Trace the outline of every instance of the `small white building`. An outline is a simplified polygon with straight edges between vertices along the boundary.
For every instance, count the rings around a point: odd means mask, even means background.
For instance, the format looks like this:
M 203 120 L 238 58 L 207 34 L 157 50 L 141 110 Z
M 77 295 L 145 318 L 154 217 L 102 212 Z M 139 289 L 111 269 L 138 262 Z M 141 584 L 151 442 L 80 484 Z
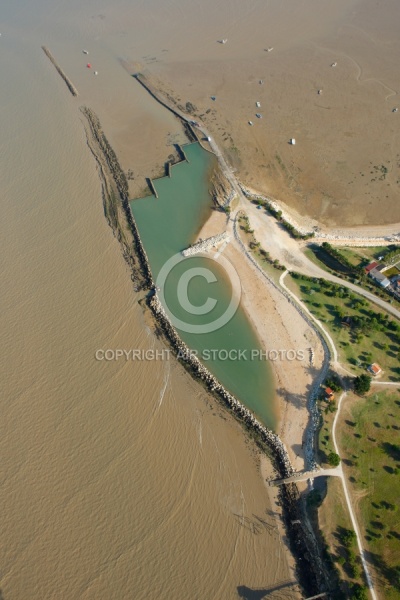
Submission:
M 296 142 L 295 138 L 291 138 L 290 140 L 290 144 L 293 145 L 297 144 L 296 143 Z

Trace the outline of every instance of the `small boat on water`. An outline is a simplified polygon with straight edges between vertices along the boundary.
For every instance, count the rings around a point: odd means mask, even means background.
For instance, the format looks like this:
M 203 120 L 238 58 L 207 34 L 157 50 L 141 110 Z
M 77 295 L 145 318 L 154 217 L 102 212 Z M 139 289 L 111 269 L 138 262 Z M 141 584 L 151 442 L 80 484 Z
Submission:
M 256 107 L 261 107 L 260 101 L 259 103 L 257 100 L 256 105 Z
M 219 40 L 218 39 L 219 43 L 224 44 L 226 44 L 228 40 L 226 39 L 221 39 L 223 40 Z
M 248 123 L 250 126 L 253 126 L 253 122 L 249 120 Z
M 262 118 L 262 115 L 260 113 L 256 113 L 256 117 L 260 119 Z
M 87 55 L 90 53 L 86 50 L 82 50 L 83 53 Z
M 335 62 L 331 64 L 331 67 L 336 67 L 337 66 L 337 62 Z

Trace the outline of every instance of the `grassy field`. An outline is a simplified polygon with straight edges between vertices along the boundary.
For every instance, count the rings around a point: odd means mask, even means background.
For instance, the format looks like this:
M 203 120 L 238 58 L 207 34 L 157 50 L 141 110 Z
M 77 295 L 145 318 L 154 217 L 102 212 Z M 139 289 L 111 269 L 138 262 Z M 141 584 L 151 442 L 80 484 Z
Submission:
M 353 501 L 358 513 L 358 518 L 363 534 L 363 542 L 368 552 L 368 561 L 373 567 L 379 587 L 380 597 L 386 600 L 394 600 L 400 598 L 400 511 L 399 506 L 400 488 L 399 484 L 400 462 L 400 391 L 385 391 L 377 393 L 373 391 L 364 399 L 350 394 L 345 400 L 338 430 L 343 467 L 351 488 Z
M 339 353 L 339 359 L 348 370 L 356 375 L 366 372 L 366 368 L 373 362 L 379 363 L 384 372 L 381 379 L 388 381 L 400 381 L 400 324 L 395 320 L 360 296 L 343 287 L 323 280 L 313 280 L 293 275 L 286 279 L 286 284 L 305 302 L 311 313 L 326 325 L 334 341 Z M 351 317 L 351 326 L 344 326 L 341 320 L 345 317 Z
M 318 524 L 321 535 L 336 568 L 340 579 L 340 586 L 346 596 L 338 594 L 340 598 L 351 597 L 350 586 L 354 583 L 364 584 L 362 575 L 360 559 L 356 547 L 355 542 L 351 543 L 351 548 L 346 547 L 343 542 L 343 532 L 352 531 L 352 526 L 345 499 L 341 481 L 338 478 L 332 477 L 327 480 L 327 494 L 318 509 Z M 351 568 L 348 562 L 349 556 L 349 549 L 356 555 L 355 562 L 355 571 L 351 571 Z
M 344 274 L 330 267 L 317 257 L 312 248 L 309 247 L 303 250 L 304 254 L 315 264 L 327 272 L 338 277 L 343 277 L 351 282 L 356 284 L 377 296 L 385 300 L 390 302 L 393 306 L 400 307 L 400 301 L 395 297 L 376 284 L 365 274 L 361 275 L 356 273 L 352 274 Z M 388 249 L 380 247 L 368 248 L 360 248 L 352 249 L 337 247 L 341 253 L 350 263 L 356 267 L 364 266 L 371 260 L 380 256 Z M 395 269 L 392 274 L 397 274 Z
M 387 252 L 388 248 L 386 247 L 358 247 L 354 248 L 342 247 L 337 246 L 337 248 L 349 261 L 349 262 L 355 266 L 362 266 L 374 260 L 376 260 Z
M 328 410 L 329 403 L 323 400 L 319 402 L 319 406 L 321 413 L 321 426 L 319 432 L 319 460 L 324 466 L 329 467 L 327 460 L 327 456 L 332 452 L 336 452 L 332 440 L 332 436 L 331 434 L 333 422 L 336 411 L 336 404 L 342 392 L 336 393 L 334 403 L 335 407 L 335 411 L 332 412 Z

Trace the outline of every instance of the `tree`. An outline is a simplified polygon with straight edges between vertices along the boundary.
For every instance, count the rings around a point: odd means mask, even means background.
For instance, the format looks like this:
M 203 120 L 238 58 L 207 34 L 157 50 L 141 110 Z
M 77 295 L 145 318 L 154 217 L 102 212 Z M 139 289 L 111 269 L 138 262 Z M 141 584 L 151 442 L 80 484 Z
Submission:
M 325 387 L 329 387 L 335 392 L 340 392 L 342 388 L 339 377 L 336 373 L 332 373 L 332 375 L 327 378 L 324 383 Z
M 356 539 L 356 535 L 354 530 L 346 529 L 341 534 L 341 540 L 343 544 L 346 548 L 351 548 L 351 546 L 355 543 Z
M 351 599 L 358 600 L 368 600 L 368 596 L 366 588 L 357 583 L 356 583 L 352 585 L 351 592 Z
M 337 467 L 340 463 L 340 459 L 339 455 L 333 452 L 332 452 L 327 456 L 327 460 L 328 464 L 334 467 Z
M 353 383 L 354 385 L 354 389 L 357 394 L 362 396 L 370 390 L 371 382 L 371 377 L 366 374 L 362 374 L 355 378 Z

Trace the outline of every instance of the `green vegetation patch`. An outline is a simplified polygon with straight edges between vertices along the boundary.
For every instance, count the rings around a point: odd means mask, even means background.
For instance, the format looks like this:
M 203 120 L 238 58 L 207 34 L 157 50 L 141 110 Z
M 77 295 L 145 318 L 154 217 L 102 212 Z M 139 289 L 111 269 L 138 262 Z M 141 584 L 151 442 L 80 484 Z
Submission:
M 322 279 L 308 277 L 294 273 L 286 281 L 289 286 L 303 301 L 314 316 L 327 326 L 338 350 L 340 361 L 352 372 L 356 375 L 366 372 L 367 367 L 372 363 L 378 363 L 384 371 L 381 379 L 388 381 L 400 381 L 400 325 L 397 320 L 391 318 L 383 311 L 374 307 L 365 299 L 346 288 Z
M 398 268 L 396 267 L 391 267 L 383 272 L 384 275 L 388 278 L 398 275 L 400 272 Z
M 388 600 L 394 600 L 400 598 L 400 518 L 399 495 L 400 453 L 400 392 L 384 392 L 372 393 L 366 398 L 351 396 L 346 397 L 340 426 L 338 431 L 343 467 L 350 483 L 353 499 L 357 499 L 356 505 L 360 514 L 359 521 L 363 534 L 363 542 L 368 550 L 368 559 L 375 569 L 382 592 L 380 596 Z
M 327 478 L 327 493 L 318 509 L 318 518 L 319 528 L 325 548 L 325 552 L 329 557 L 328 564 L 333 564 L 338 577 L 337 588 L 331 592 L 332 597 L 336 599 L 350 598 L 355 599 L 360 591 L 365 591 L 360 560 L 352 527 L 345 499 L 341 481 L 337 477 Z M 361 595 L 360 598 L 367 597 Z
M 332 274 L 336 275 L 357 285 L 371 292 L 376 296 L 388 301 L 395 306 L 399 306 L 400 304 L 398 300 L 388 288 L 384 289 L 380 285 L 367 275 L 365 268 L 370 262 L 374 260 L 390 265 L 397 260 L 400 262 L 400 248 L 392 245 L 386 248 L 379 247 L 371 248 L 361 248 L 351 249 L 333 246 L 325 242 L 320 246 L 311 243 L 308 249 L 304 249 L 304 254 L 315 264 Z M 393 271 L 394 275 L 398 271 Z M 386 277 L 388 272 L 385 272 Z
M 278 283 L 281 272 L 287 268 L 278 261 L 278 260 L 271 257 L 270 253 L 262 248 L 260 242 L 257 241 L 254 235 L 254 230 L 251 228 L 248 217 L 242 212 L 238 219 L 238 224 L 239 236 L 253 257 L 259 265 L 266 273 L 270 277 L 277 283 Z

